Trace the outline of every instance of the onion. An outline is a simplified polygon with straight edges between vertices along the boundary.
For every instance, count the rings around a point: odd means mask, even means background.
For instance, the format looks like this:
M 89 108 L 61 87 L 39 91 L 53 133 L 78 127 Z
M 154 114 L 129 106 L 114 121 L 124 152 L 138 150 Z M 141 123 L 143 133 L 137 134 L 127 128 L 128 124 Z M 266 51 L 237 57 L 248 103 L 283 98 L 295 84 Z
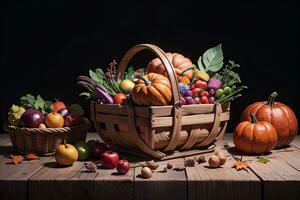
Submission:
M 214 96 L 210 96 L 209 98 L 209 102 L 210 104 L 214 104 L 215 102 L 215 97 Z
M 208 89 L 214 89 L 215 91 L 220 88 L 222 84 L 221 81 L 215 78 L 211 78 L 208 83 Z
M 193 98 L 189 96 L 185 97 L 184 97 L 186 101 L 187 105 L 194 104 L 195 104 L 195 102 Z

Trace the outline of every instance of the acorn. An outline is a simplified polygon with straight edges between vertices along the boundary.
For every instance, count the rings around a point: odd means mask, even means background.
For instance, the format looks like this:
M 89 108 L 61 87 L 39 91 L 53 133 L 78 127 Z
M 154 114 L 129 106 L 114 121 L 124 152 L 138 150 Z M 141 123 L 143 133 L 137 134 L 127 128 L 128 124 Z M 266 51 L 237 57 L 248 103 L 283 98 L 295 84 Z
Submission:
M 152 177 L 152 170 L 148 167 L 144 167 L 141 169 L 141 173 L 143 177 L 147 179 L 148 178 Z
M 209 158 L 208 162 L 210 167 L 212 168 L 216 168 L 220 166 L 220 160 L 218 156 L 214 155 L 213 155 Z

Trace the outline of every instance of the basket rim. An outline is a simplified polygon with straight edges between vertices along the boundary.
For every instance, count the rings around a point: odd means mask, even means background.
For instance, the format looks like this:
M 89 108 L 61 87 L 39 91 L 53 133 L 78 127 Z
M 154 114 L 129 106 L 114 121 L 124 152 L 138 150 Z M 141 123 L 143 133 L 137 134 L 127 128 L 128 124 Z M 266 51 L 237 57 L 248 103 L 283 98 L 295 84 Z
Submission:
M 9 132 L 11 131 L 15 132 L 37 133 L 64 133 L 69 132 L 75 130 L 82 129 L 88 129 L 92 126 L 91 125 L 90 121 L 86 118 L 82 118 L 83 120 L 84 121 L 80 124 L 76 126 L 71 127 L 53 128 L 35 128 L 19 127 L 7 124 L 9 123 L 7 122 L 5 122 L 3 126 L 5 131 Z

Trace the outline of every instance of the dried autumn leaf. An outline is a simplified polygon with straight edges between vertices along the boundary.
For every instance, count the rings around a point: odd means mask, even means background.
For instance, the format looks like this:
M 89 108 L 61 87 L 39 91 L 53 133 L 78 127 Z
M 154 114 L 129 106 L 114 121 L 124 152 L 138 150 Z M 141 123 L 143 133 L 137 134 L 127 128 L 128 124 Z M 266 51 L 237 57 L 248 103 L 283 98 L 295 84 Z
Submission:
M 34 160 L 39 159 L 39 157 L 33 153 L 29 153 L 25 156 L 26 160 Z
M 260 158 L 256 161 L 264 164 L 267 164 L 267 162 L 271 162 L 270 159 L 265 156 L 261 156 L 257 158 Z
M 247 168 L 249 168 L 249 165 L 245 162 L 241 160 L 239 160 L 231 167 L 234 168 L 238 171 L 241 170 L 245 169 L 244 170 L 248 171 Z
M 19 155 L 12 155 L 10 156 L 11 160 L 9 163 L 11 163 L 15 165 L 16 165 L 22 162 L 23 161 L 23 157 Z

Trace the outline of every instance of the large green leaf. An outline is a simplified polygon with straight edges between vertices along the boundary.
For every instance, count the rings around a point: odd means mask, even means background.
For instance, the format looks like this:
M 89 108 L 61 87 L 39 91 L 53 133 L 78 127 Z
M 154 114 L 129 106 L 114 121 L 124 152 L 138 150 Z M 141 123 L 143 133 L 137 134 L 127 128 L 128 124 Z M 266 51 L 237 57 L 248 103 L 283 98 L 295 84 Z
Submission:
M 201 71 L 212 72 L 216 72 L 220 70 L 222 68 L 223 64 L 223 56 L 222 47 L 220 43 L 218 46 L 209 49 L 203 54 L 202 58 L 201 55 L 198 60 L 198 66 Z

